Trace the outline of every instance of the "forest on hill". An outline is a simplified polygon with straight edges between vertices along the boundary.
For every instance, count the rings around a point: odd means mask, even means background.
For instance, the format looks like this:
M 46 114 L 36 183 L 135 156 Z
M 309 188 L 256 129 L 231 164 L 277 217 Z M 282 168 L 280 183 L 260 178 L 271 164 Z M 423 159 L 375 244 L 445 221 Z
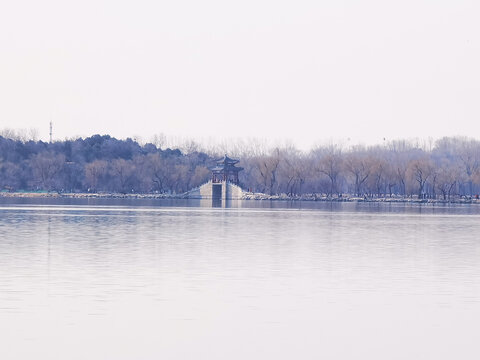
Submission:
M 387 197 L 395 196 L 449 199 L 461 196 L 472 197 L 480 192 L 480 141 L 471 138 L 461 137 L 445 137 L 427 146 L 416 141 L 398 140 L 375 146 L 353 146 L 349 147 L 334 145 L 319 146 L 307 152 L 300 151 L 293 146 L 259 147 L 254 142 L 236 147 L 229 155 L 240 159 L 239 165 L 245 169 L 240 172 L 240 185 L 247 190 L 269 194 L 285 194 L 292 196 L 307 194 L 320 194 L 328 196 L 347 194 L 352 196 Z M 186 149 L 172 149 L 149 143 L 141 144 L 129 138 L 122 140 L 106 135 L 94 135 L 90 137 L 70 140 L 47 142 L 9 136 L 0 136 L 0 191 L 10 191 L 104 192 L 180 194 L 204 183 L 210 179 L 210 169 L 215 163 L 215 159 L 223 156 L 223 149 L 203 149 L 193 143 Z

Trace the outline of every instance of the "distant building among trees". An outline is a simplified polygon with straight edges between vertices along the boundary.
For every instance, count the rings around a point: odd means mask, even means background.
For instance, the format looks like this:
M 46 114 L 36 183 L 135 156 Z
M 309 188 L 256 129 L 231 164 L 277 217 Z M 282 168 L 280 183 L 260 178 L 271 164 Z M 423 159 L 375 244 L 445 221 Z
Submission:
M 99 135 L 71 140 L 46 142 L 21 137 L 10 131 L 0 136 L 0 191 L 29 191 L 159 193 L 176 194 L 185 192 L 211 180 L 215 183 L 226 181 L 235 184 L 241 184 L 244 189 L 269 194 L 284 194 L 291 196 L 306 194 L 319 194 L 330 197 L 337 197 L 342 194 L 359 197 L 413 197 L 442 199 L 446 200 L 457 197 L 474 197 L 480 193 L 480 141 L 463 137 L 446 137 L 427 146 L 418 141 L 394 141 L 377 146 L 343 148 L 339 146 L 320 146 L 308 152 L 301 152 L 292 146 L 263 148 L 252 142 L 237 147 L 242 162 L 227 156 L 218 159 L 219 149 L 201 150 L 192 142 L 187 151 L 178 149 L 162 149 L 151 143 L 142 145 L 131 139 L 119 140 L 107 135 Z
M 226 154 L 223 158 L 215 160 L 217 165 L 212 169 L 212 183 L 218 183 L 223 181 L 227 181 L 237 185 L 239 184 L 239 172 L 244 169 L 241 167 L 236 167 L 236 165 L 240 160 L 229 158 Z

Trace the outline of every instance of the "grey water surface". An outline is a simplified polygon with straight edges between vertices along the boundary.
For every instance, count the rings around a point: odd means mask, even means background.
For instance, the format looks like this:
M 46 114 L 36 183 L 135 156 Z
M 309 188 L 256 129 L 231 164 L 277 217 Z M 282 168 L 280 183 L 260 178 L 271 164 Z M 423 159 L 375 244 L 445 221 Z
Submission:
M 346 359 L 480 359 L 480 207 L 473 205 L 435 205 L 238 201 L 213 208 L 209 201 L 111 200 L 2 199 L 0 203 L 0 359 Z

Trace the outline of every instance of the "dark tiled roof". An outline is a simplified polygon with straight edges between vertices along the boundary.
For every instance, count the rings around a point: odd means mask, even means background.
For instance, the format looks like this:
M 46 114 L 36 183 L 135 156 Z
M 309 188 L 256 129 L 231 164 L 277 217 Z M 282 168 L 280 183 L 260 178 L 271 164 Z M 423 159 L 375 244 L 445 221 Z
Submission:
M 223 164 L 228 164 L 232 165 L 238 163 L 239 161 L 240 160 L 230 158 L 225 154 L 226 155 L 222 158 L 215 160 L 218 165 Z
M 242 167 L 228 166 L 217 166 L 211 169 L 214 172 L 222 172 L 226 170 L 227 171 L 240 171 L 244 169 Z

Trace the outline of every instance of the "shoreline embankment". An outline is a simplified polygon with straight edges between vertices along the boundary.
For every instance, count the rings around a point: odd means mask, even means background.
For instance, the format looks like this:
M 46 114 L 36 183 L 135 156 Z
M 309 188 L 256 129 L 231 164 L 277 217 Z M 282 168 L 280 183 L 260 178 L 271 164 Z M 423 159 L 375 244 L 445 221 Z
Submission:
M 382 197 L 358 197 L 349 195 L 335 196 L 328 196 L 324 194 L 309 194 L 298 196 L 290 196 L 285 194 L 275 195 L 269 195 L 261 193 L 257 193 L 245 192 L 240 200 L 273 201 L 307 201 L 330 202 L 356 202 L 379 203 L 428 203 L 451 204 L 480 204 L 480 200 L 475 198 L 463 197 L 455 197 L 450 199 L 436 198 L 420 199 L 416 197 L 408 197 L 395 195 L 391 197 L 390 196 Z M 70 193 L 48 192 L 0 192 L 0 198 L 62 198 L 95 199 L 195 199 L 185 194 L 137 193 L 115 193 L 111 192 L 99 193 Z

